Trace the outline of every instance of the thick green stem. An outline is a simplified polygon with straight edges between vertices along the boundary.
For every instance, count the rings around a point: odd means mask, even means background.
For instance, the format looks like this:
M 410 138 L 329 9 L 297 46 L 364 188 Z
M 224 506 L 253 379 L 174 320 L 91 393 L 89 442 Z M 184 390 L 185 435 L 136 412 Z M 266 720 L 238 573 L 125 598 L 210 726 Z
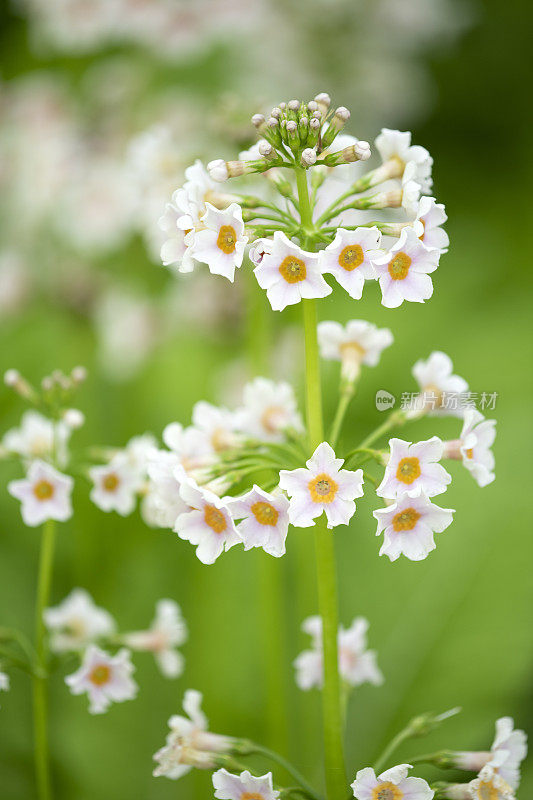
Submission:
M 33 679 L 34 715 L 34 733 L 35 765 L 37 789 L 37 797 L 41 800 L 50 800 L 51 796 L 49 765 L 47 719 L 47 652 L 43 611 L 49 604 L 55 537 L 55 524 L 54 520 L 49 520 L 44 524 L 42 534 L 37 590 L 35 628 L 35 646 L 37 661 L 37 671 Z

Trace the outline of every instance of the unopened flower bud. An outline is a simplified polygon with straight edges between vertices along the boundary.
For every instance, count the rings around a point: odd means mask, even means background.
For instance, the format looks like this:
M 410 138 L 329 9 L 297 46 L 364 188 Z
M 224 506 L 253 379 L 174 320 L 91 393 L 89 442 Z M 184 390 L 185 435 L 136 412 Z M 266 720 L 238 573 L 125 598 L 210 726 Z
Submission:
M 279 109 L 283 112 L 287 108 L 287 104 L 285 102 L 281 102 L 280 104 L 279 102 Z
M 288 120 L 286 126 L 287 136 L 289 145 L 292 150 L 296 152 L 299 148 L 300 144 L 298 132 L 298 127 L 296 122 L 292 120 Z
M 278 107 L 274 107 L 271 112 L 270 116 L 275 118 L 278 119 L 282 116 L 282 112 L 280 108 Z
M 210 177 L 214 180 L 218 182 L 222 182 L 226 181 L 230 177 L 226 162 L 222 159 L 217 159 L 208 163 L 207 167 Z
M 292 196 L 293 190 L 290 181 L 285 177 L 284 173 L 277 169 L 271 169 L 267 174 L 268 179 L 271 180 L 276 189 L 282 196 L 287 197 Z
M 254 114 L 251 119 L 252 124 L 258 129 L 265 123 L 265 117 L 261 114 Z
M 79 384 L 83 382 L 87 379 L 87 369 L 83 366 L 77 366 L 72 369 L 71 375 L 71 379 L 74 383 Z
M 296 100 L 290 100 L 288 104 L 288 109 L 292 111 L 298 111 L 300 107 L 300 101 Z
M 4 374 L 4 384 L 10 388 L 15 388 L 17 384 L 22 378 L 22 377 L 19 371 L 15 369 L 8 369 Z
M 343 164 L 367 160 L 371 154 L 369 142 L 364 141 L 360 141 L 355 144 L 347 147 L 340 151 L 333 153 L 329 153 L 324 156 L 324 162 L 326 165 L 331 167 Z
M 307 167 L 313 166 L 315 164 L 317 157 L 316 151 L 312 148 L 307 148 L 302 151 L 301 158 L 301 162 L 302 166 Z
M 79 429 L 84 425 L 85 421 L 85 415 L 78 409 L 71 408 L 67 409 L 63 412 L 62 418 L 64 422 L 70 429 L 75 430 Z
M 261 141 L 258 146 L 258 150 L 263 157 L 268 158 L 273 153 L 273 148 L 271 144 L 265 141 Z
M 323 140 L 322 145 L 324 150 L 331 145 L 338 134 L 345 126 L 350 117 L 350 113 L 348 109 L 344 107 L 337 108 L 333 117 L 328 127 L 323 136 Z
M 319 110 L 324 117 L 327 113 L 331 104 L 331 100 L 330 96 L 326 93 L 318 93 L 314 99 L 317 105 Z
M 307 139 L 307 143 L 308 147 L 314 147 L 318 142 L 321 126 L 321 121 L 315 118 L 312 118 L 309 123 L 309 130 Z
M 313 101 L 308 102 L 307 107 L 308 111 L 312 114 L 314 112 L 318 110 L 318 104 L 316 101 L 312 100 Z
M 14 369 L 8 369 L 4 374 L 4 381 L 5 385 L 14 390 L 18 394 L 28 400 L 35 401 L 36 397 L 34 389 L 18 370 Z

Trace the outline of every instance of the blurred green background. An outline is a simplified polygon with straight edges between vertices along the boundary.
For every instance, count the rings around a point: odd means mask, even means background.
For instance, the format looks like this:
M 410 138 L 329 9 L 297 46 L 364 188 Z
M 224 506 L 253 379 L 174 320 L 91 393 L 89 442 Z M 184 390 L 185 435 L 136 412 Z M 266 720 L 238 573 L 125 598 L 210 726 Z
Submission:
M 529 47 L 523 7 L 512 2 L 478 4 L 472 28 L 446 53 L 424 57 L 434 81 L 429 117 L 413 125 L 413 141 L 425 145 L 434 157 L 435 195 L 446 204 L 451 247 L 435 276 L 435 295 L 426 305 L 408 304 L 394 311 L 384 309 L 373 286 L 357 306 L 339 291 L 319 304 L 322 319 L 364 318 L 392 329 L 396 340 L 376 369 L 366 371 L 344 430 L 343 441 L 350 446 L 381 421 L 373 397 L 379 387 L 397 394 L 415 388 L 409 371 L 415 360 L 441 348 L 474 391 L 497 392 L 497 481 L 482 491 L 460 465 L 452 465 L 453 481 L 443 505 L 457 509 L 454 525 L 437 538 L 437 549 L 421 564 L 379 558 L 372 510 L 378 503 L 369 490 L 350 526 L 335 533 L 339 567 L 341 620 L 347 625 L 359 613 L 370 619 L 370 646 L 376 649 L 385 680 L 384 687 L 362 686 L 350 699 L 346 742 L 349 775 L 372 761 L 390 737 L 415 713 L 461 705 L 464 711 L 424 741 L 404 746 L 397 760 L 438 748 L 486 749 L 492 741 L 495 718 L 512 714 L 520 727 L 531 727 L 533 666 L 530 491 L 531 301 L 525 237 L 530 186 L 525 177 L 526 128 L 520 125 Z M 57 604 L 74 586 L 83 586 L 115 616 L 122 630 L 142 627 L 151 620 L 156 599 L 169 596 L 179 602 L 189 626 L 185 674 L 175 682 L 160 677 L 150 656 L 136 656 L 139 698 L 91 718 L 85 699 L 69 695 L 60 669 L 51 682 L 51 741 L 57 798 L 84 800 L 122 798 L 203 800 L 212 796 L 209 774 L 194 773 L 177 782 L 151 778 L 152 754 L 163 744 L 168 716 L 178 712 L 185 688 L 201 689 L 212 730 L 276 745 L 312 779 L 320 782 L 320 694 L 296 690 L 291 662 L 308 643 L 298 629 L 303 617 L 316 612 L 312 536 L 306 531 L 290 533 L 287 557 L 265 566 L 265 553 L 232 551 L 207 568 L 198 563 L 192 547 L 170 532 L 150 530 L 136 514 L 126 519 L 102 513 L 89 502 L 87 486 L 77 486 L 74 518 L 60 529 L 52 599 Z M 221 397 L 222 366 L 247 353 L 241 327 L 214 338 L 189 325 L 156 348 L 143 368 L 129 381 L 114 384 L 103 375 L 95 356 L 95 334 L 87 318 L 47 295 L 0 321 L 2 368 L 16 367 L 34 381 L 53 369 L 86 364 L 90 375 L 78 401 L 88 420 L 74 440 L 81 445 L 100 443 L 121 446 L 134 434 L 160 431 L 171 420 L 188 423 L 194 401 Z M 1 492 L 0 604 L 2 623 L 31 632 L 39 533 L 23 526 L 16 501 Z M 12 672 L 12 692 L 2 695 L 0 717 L 0 796 L 9 800 L 33 798 L 30 686 L 26 676 Z M 41 65 L 79 76 L 92 58 L 34 57 L 28 49 L 25 23 L 6 9 L 2 14 L 2 72 L 6 80 Z M 285 659 L 274 713 L 268 708 L 266 636 L 271 609 L 263 605 L 261 583 L 266 578 L 280 585 L 284 625 L 274 633 Z M 174 280 L 150 262 L 138 240 L 96 268 L 125 273 L 148 293 L 170 287 Z M 209 96 L 216 55 L 174 68 L 171 79 Z M 427 420 L 405 431 L 419 440 L 433 434 L 454 439 L 460 430 L 457 419 Z M 16 424 L 23 408 L 18 398 L 5 389 L 0 392 L 1 432 Z M 336 368 L 325 365 L 326 413 L 334 412 Z M 328 90 L 338 104 L 345 101 L 325 69 L 315 91 Z M 519 798 L 533 797 L 533 770 L 525 768 Z M 297 322 L 297 312 L 272 315 L 272 333 L 288 319 Z M 286 93 L 298 97 L 299 76 L 286 75 Z M 359 136 L 372 139 L 379 130 L 361 130 L 352 106 L 353 127 Z M 15 467 L 0 463 L 1 483 L 15 477 Z M 350 67 L 350 48 L 344 40 L 347 71 Z M 294 381 L 300 381 L 299 365 L 294 363 Z M 365 81 L 365 75 L 351 74 L 351 81 Z M 37 269 L 41 253 L 32 253 Z M 334 52 L 335 40 L 323 42 Z M 269 87 L 257 86 L 259 98 Z M 261 79 L 268 83 L 268 63 Z M 420 769 L 425 778 L 437 773 Z

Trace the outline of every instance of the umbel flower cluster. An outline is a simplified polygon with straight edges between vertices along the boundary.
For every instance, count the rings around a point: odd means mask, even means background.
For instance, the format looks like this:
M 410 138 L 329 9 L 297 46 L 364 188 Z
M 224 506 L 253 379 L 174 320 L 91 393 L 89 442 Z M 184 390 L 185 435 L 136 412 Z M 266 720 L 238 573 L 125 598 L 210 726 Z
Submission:
M 455 512 L 439 501 L 452 481 L 448 461 L 461 461 L 480 487 L 493 481 L 495 421 L 485 419 L 475 406 L 466 380 L 454 374 L 450 356 L 436 350 L 411 368 L 415 384 L 410 407 L 391 410 L 375 431 L 340 436 L 347 409 L 367 368 L 376 366 L 394 334 L 357 317 L 346 324 L 318 320 L 316 301 L 331 294 L 337 284 L 358 302 L 368 281 L 379 284 L 384 305 L 392 309 L 405 301 L 424 302 L 434 293 L 431 277 L 448 245 L 444 208 L 430 196 L 432 160 L 425 148 L 411 144 L 411 134 L 384 129 L 375 141 L 381 163 L 365 173 L 360 167 L 371 158 L 370 145 L 342 132 L 351 114 L 343 107 L 332 110 L 327 94 L 306 103 L 291 101 L 253 119 L 261 140 L 237 161 L 215 161 L 190 167 L 184 186 L 176 191 L 161 223 L 168 236 L 161 258 L 178 272 L 190 272 L 202 261 L 212 273 L 234 279 L 236 269 L 250 266 L 275 311 L 301 302 L 305 345 L 305 416 L 300 412 L 293 386 L 257 376 L 245 386 L 240 404 L 234 410 L 201 401 L 194 406 L 190 426 L 171 421 L 162 432 L 162 443 L 149 434 L 133 438 L 123 449 L 93 452 L 72 460 L 69 445 L 70 431 L 83 422 L 81 413 L 68 408 L 69 396 L 84 374 L 53 374 L 38 391 L 12 369 L 5 381 L 36 407 L 3 440 L 3 455 L 20 461 L 26 476 L 9 483 L 8 492 L 20 501 L 24 523 L 34 526 L 43 523 L 43 553 L 50 553 L 50 526 L 72 516 L 71 494 L 74 476 L 90 480 L 90 498 L 103 512 L 132 513 L 138 501 L 147 524 L 171 530 L 195 547 L 200 562 L 210 565 L 232 547 L 259 548 L 279 560 L 291 545 L 291 527 L 313 530 L 317 564 L 319 613 L 301 624 L 312 643 L 294 662 L 296 682 L 302 690 L 321 689 L 324 727 L 325 796 L 280 755 L 248 740 L 210 733 L 198 690 L 187 691 L 182 705 L 186 715 L 171 716 L 165 745 L 156 754 L 154 775 L 177 779 L 193 768 L 213 770 L 214 797 L 223 800 L 270 800 L 293 796 L 344 800 L 351 790 L 356 800 L 469 800 L 514 800 L 526 747 L 525 736 L 508 717 L 499 720 L 492 750 L 478 753 L 447 751 L 412 758 L 409 764 L 393 765 L 397 745 L 430 732 L 454 712 L 416 716 L 394 739 L 375 764 L 347 774 L 343 746 L 343 697 L 365 681 L 378 687 L 384 680 L 375 651 L 367 648 L 369 621 L 357 616 L 348 629 L 339 625 L 334 540 L 357 514 L 356 500 L 373 493 L 380 555 L 420 562 L 436 548 L 435 536 L 450 527 Z M 78 590 L 57 608 L 47 609 L 39 592 L 37 648 L 40 655 L 36 680 L 41 689 L 47 664 L 44 625 L 52 632 L 49 648 L 83 651 L 80 669 L 65 679 L 74 693 L 87 692 L 93 713 L 135 695 L 129 650 L 152 650 L 164 674 L 175 677 L 184 668 L 176 649 L 187 635 L 177 605 L 162 600 L 150 630 L 118 636 L 106 615 Z M 393 435 L 405 424 L 448 415 L 458 418 L 457 440 L 400 438 Z M 340 362 L 338 408 L 326 429 L 322 411 L 320 359 Z M 422 762 L 476 773 L 471 781 L 430 783 L 409 771 Z M 247 757 L 269 759 L 292 775 L 296 785 L 290 787 L 242 762 Z M 249 191 L 228 192 L 219 184 L 233 177 L 253 182 Z M 41 728 L 38 779 L 45 782 Z M 113 656 L 100 648 L 105 645 L 122 648 Z

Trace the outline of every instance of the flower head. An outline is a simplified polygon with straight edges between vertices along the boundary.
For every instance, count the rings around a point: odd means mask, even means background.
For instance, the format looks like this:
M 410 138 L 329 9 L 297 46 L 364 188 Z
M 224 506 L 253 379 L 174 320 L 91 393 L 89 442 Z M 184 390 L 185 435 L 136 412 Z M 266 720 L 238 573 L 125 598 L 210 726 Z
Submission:
M 399 306 L 406 300 L 412 302 L 423 302 L 431 297 L 433 293 L 433 286 L 432 281 L 428 274 L 432 272 L 437 268 L 440 254 L 437 250 L 427 248 L 420 240 L 413 228 L 408 227 L 403 229 L 398 240 L 385 255 L 379 256 L 374 259 L 374 267 L 377 274 L 382 292 L 382 304 L 389 308 L 395 308 Z
M 215 792 L 214 797 L 218 800 L 278 800 L 280 793 L 273 788 L 272 773 L 257 777 L 252 776 L 249 771 L 244 771 L 238 776 L 230 773 L 224 769 L 220 769 L 212 775 L 213 785 Z
M 514 720 L 510 717 L 504 717 L 497 720 L 495 738 L 492 745 L 489 764 L 508 785 L 514 790 L 518 789 L 520 781 L 520 766 L 527 754 L 527 737 L 524 731 L 514 728 Z
M 261 440 L 278 442 L 284 440 L 284 431 L 291 428 L 300 431 L 303 427 L 301 417 L 297 409 L 297 405 L 292 386 L 288 383 L 282 382 L 277 383 L 265 378 L 259 377 L 246 384 L 243 393 L 244 406 L 237 412 L 239 429 L 244 433 Z
M 155 617 L 149 629 L 145 631 L 138 631 L 126 634 L 124 638 L 125 643 L 133 650 L 152 652 L 163 675 L 169 678 L 176 678 L 183 672 L 184 660 L 181 654 L 175 649 L 187 640 L 187 627 L 177 603 L 169 599 L 164 599 L 157 602 Z
M 467 785 L 468 797 L 474 800 L 510 800 L 515 800 L 515 794 L 512 787 L 507 782 L 492 766 L 487 765 L 482 769 L 477 777 Z
M 408 772 L 412 767 L 408 764 L 402 764 L 386 771 L 377 776 L 372 768 L 365 768 L 357 772 L 355 781 L 351 785 L 354 796 L 357 800 L 432 800 L 434 792 L 424 779 L 413 777 L 408 777 Z
M 25 459 L 33 459 L 40 458 L 46 460 L 56 458 L 61 465 L 67 462 L 67 443 L 72 429 L 63 422 L 56 423 L 34 410 L 28 410 L 22 416 L 20 426 L 6 432 L 2 440 L 2 445 L 7 451 L 18 455 Z
M 50 634 L 50 649 L 54 652 L 74 651 L 82 649 L 102 638 L 110 636 L 115 632 L 115 622 L 112 616 L 104 609 L 96 606 L 91 596 L 85 589 L 76 588 L 57 606 L 45 609 L 43 615 L 44 622 Z
M 241 520 L 236 527 L 237 532 L 242 537 L 245 551 L 255 547 L 261 547 L 272 556 L 281 557 L 285 552 L 285 544 L 289 523 L 289 502 L 283 494 L 279 493 L 271 494 L 262 490 L 259 486 L 254 485 L 252 489 L 244 495 L 228 502 L 228 507 L 234 520 Z
M 432 184 L 431 176 L 433 161 L 429 153 L 424 147 L 411 144 L 411 133 L 384 128 L 376 138 L 375 145 L 384 163 L 393 159 L 399 162 L 402 173 L 408 163 L 412 163 L 414 167 L 413 179 L 419 183 L 424 192 L 430 191 Z
M 410 497 L 407 493 L 400 496 L 394 504 L 382 509 L 376 510 L 372 513 L 378 522 L 376 535 L 384 534 L 384 540 L 379 555 L 387 555 L 391 561 L 396 561 L 402 553 L 410 560 L 415 561 L 423 560 L 436 547 L 433 534 L 442 532 L 452 523 L 454 510 L 441 508 L 431 502 L 425 493 L 421 492 L 416 497 Z
M 205 408 L 206 404 L 199 405 L 196 414 L 197 420 L 203 423 L 204 429 L 191 426 L 184 428 L 180 423 L 174 422 L 169 424 L 164 428 L 162 436 L 163 441 L 170 451 L 177 456 L 178 463 L 182 465 L 187 473 L 206 466 L 212 460 L 213 444 L 210 440 L 213 435 L 211 428 L 216 428 L 215 416 L 220 419 L 221 415 L 216 415 L 217 408 L 210 416 L 210 410 L 216 407 Z
M 136 495 L 140 485 L 139 476 L 132 467 L 124 453 L 118 453 L 107 465 L 96 466 L 89 469 L 89 475 L 94 484 L 90 494 L 91 500 L 104 512 L 115 511 L 123 516 L 127 516 L 135 509 Z
M 244 226 L 241 207 L 235 203 L 223 210 L 219 210 L 210 204 L 206 202 L 206 212 L 202 217 L 203 229 L 196 232 L 191 252 L 195 259 L 208 264 L 211 273 L 224 276 L 233 282 L 234 278 L 235 268 L 241 266 L 248 237 L 244 236 Z
M 332 243 L 320 252 L 319 261 L 322 273 L 332 274 L 338 282 L 348 293 L 353 299 L 361 299 L 365 280 L 374 280 L 376 276 L 373 265 L 373 259 L 380 254 L 381 232 L 375 227 L 361 227 L 351 231 L 339 228 Z
M 462 378 L 453 374 L 453 363 L 449 356 L 439 351 L 433 351 L 427 360 L 422 359 L 416 362 L 413 368 L 412 373 L 419 385 L 422 393 L 422 401 L 425 409 L 431 414 L 437 414 L 463 416 L 464 412 L 464 405 L 461 401 L 461 395 L 468 390 L 468 383 Z
M 412 495 L 423 491 L 428 498 L 443 493 L 451 481 L 451 476 L 439 462 L 443 456 L 444 443 L 436 436 L 428 440 L 413 444 L 397 438 L 390 439 L 390 456 L 382 482 L 376 491 L 379 496 L 390 499 L 394 499 L 405 492 Z
M 280 311 L 289 305 L 297 304 L 304 298 L 321 298 L 330 294 L 332 290 L 321 275 L 318 254 L 306 252 L 290 241 L 283 232 L 275 231 L 273 240 L 266 239 L 256 240 L 249 256 L 256 266 L 254 272 L 261 288 L 265 289 L 273 310 Z
M 342 469 L 343 459 L 337 459 L 333 450 L 328 443 L 324 442 L 317 447 L 310 460 L 305 463 L 307 467 L 289 471 L 283 469 L 280 473 L 280 487 L 286 491 L 290 497 L 289 518 L 292 524 L 298 527 L 309 527 L 315 524 L 313 520 L 325 512 L 329 528 L 348 523 L 356 509 L 354 499 L 363 496 L 363 473 L 361 468 L 354 472 Z
M 93 714 L 104 713 L 112 702 L 122 702 L 136 697 L 138 687 L 131 675 L 135 668 L 131 662 L 129 650 L 123 648 L 114 657 L 110 655 L 91 643 L 85 652 L 81 667 L 74 673 L 66 677 L 65 681 L 74 695 L 87 693 L 90 702 L 89 711 Z
M 147 523 L 156 527 L 167 528 L 173 528 L 178 516 L 189 508 L 180 495 L 180 483 L 174 474 L 177 467 L 183 466 L 183 462 L 176 453 L 163 450 L 156 450 L 151 453 L 147 467 L 149 481 L 142 507 L 143 517 Z
M 235 432 L 238 427 L 238 416 L 236 413 L 224 408 L 213 405 L 205 401 L 199 401 L 194 405 L 192 416 L 193 425 L 205 435 L 208 445 L 212 453 L 218 453 L 236 444 L 237 440 Z
M 29 526 L 35 527 L 50 519 L 61 521 L 67 521 L 72 515 L 71 494 L 74 482 L 70 476 L 61 473 L 49 464 L 38 459 L 32 462 L 29 467 L 25 479 L 12 481 L 8 485 L 8 492 L 14 497 L 21 501 L 21 512 L 24 523 Z
M 325 321 L 319 323 L 317 330 L 320 353 L 323 359 L 341 361 L 343 377 L 351 382 L 357 378 L 361 364 L 369 366 L 376 366 L 384 349 L 392 344 L 393 336 L 389 329 L 379 329 L 371 323 L 361 320 L 351 320 L 344 326 L 334 321 Z

